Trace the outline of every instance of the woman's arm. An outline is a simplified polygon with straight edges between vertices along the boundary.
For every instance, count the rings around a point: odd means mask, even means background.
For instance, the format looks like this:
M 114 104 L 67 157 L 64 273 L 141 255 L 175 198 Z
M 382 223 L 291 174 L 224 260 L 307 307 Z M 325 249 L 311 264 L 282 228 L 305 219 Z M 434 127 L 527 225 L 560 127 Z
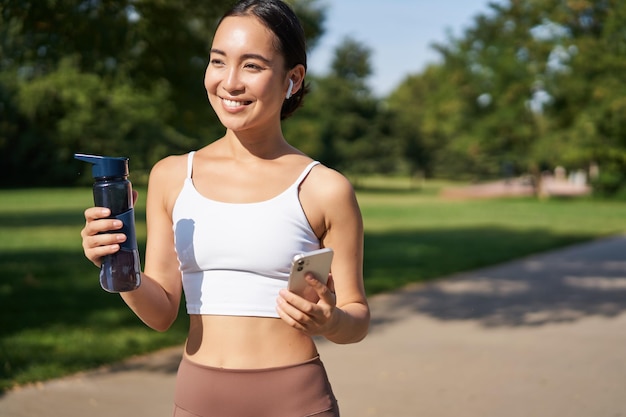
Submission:
M 348 180 L 337 172 L 324 167 L 319 167 L 314 170 L 302 186 L 301 200 L 314 227 L 323 231 L 322 242 L 323 246 L 332 248 L 335 254 L 332 265 L 332 279 L 327 287 L 310 276 L 309 284 L 316 290 L 320 298 L 320 302 L 312 303 L 287 291 L 282 290 L 278 302 L 279 315 L 289 324 L 312 335 L 321 334 L 329 340 L 341 344 L 358 342 L 367 335 L 370 319 L 370 313 L 365 294 L 362 269 L 363 259 L 363 226 L 361 213 L 352 187 Z
M 151 172 L 149 181 L 146 206 L 147 240 L 145 258 L 145 266 L 141 286 L 135 291 L 121 293 L 122 297 L 127 304 L 144 323 L 155 330 L 164 331 L 168 329 L 177 317 L 182 291 L 182 284 L 178 261 L 174 245 L 174 235 L 171 217 L 171 213 L 174 202 L 182 186 L 185 170 L 179 163 L 180 157 L 170 157 L 161 161 L 154 166 Z

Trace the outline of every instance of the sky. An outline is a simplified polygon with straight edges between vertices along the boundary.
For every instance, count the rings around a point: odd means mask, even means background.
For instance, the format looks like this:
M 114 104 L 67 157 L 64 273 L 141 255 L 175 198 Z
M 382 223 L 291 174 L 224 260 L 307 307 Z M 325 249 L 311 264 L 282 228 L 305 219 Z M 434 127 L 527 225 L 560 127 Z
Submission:
M 345 37 L 349 36 L 368 47 L 372 51 L 371 61 L 374 72 L 369 81 L 370 86 L 376 95 L 384 97 L 396 88 L 408 75 L 421 72 L 428 63 L 437 62 L 440 55 L 429 46 L 434 42 L 446 43 L 448 30 L 456 37 L 461 36 L 464 29 L 472 25 L 475 16 L 479 14 L 490 14 L 488 3 L 494 0 L 320 0 L 320 4 L 327 5 L 326 32 L 309 56 L 309 72 L 320 75 L 327 73 L 335 49 Z

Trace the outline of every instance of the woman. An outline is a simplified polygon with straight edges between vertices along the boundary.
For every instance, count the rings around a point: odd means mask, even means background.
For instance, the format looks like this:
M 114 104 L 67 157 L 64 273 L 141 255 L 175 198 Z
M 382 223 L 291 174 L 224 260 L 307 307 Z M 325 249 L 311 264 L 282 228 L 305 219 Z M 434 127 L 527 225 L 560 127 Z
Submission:
M 362 281 L 363 233 L 361 216 L 352 187 L 342 175 L 318 163 L 288 144 L 281 131 L 281 120 L 291 115 L 300 105 L 305 94 L 306 56 L 303 29 L 293 11 L 280 0 L 244 0 L 236 4 L 221 20 L 216 31 L 204 80 L 209 102 L 227 131 L 222 138 L 189 155 L 167 157 L 155 165 L 150 175 L 147 199 L 147 242 L 142 285 L 134 291 L 121 294 L 125 302 L 150 328 L 166 331 L 176 318 L 183 288 L 191 323 L 178 375 L 174 416 L 264 417 L 339 416 L 338 408 L 312 336 L 320 335 L 335 343 L 356 343 L 366 336 L 369 324 L 369 312 Z M 307 300 L 285 289 L 292 256 L 323 247 L 332 248 L 335 253 L 327 286 L 309 274 L 306 281 L 317 296 Z M 85 256 L 98 266 L 102 257 L 117 251 L 126 237 L 121 233 L 101 234 L 122 227 L 118 221 L 107 219 L 108 209 L 92 208 L 85 210 L 86 225 L 82 232 Z

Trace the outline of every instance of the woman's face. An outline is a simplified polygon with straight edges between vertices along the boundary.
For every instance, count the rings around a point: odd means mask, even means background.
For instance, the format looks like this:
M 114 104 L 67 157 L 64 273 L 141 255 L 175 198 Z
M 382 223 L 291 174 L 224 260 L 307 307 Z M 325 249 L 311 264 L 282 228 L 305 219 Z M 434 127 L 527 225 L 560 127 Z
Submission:
M 205 85 L 210 103 L 225 127 L 236 132 L 272 128 L 280 124 L 280 112 L 289 84 L 283 56 L 274 48 L 275 35 L 255 17 L 250 16 L 236 17 L 226 17 L 218 27 L 214 37 L 209 62 L 205 75 Z

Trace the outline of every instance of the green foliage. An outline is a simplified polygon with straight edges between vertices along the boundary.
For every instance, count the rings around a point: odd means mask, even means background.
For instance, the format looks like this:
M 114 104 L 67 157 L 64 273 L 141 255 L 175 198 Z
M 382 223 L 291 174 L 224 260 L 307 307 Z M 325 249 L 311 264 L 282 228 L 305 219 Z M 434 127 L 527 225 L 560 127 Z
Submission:
M 71 160 L 74 152 L 91 152 L 130 157 L 135 181 L 143 182 L 150 167 L 159 159 L 169 154 L 180 153 L 203 146 L 224 133 L 208 102 L 202 83 L 212 34 L 218 19 L 233 2 L 229 0 L 199 2 L 188 0 L 110 0 L 77 2 L 64 0 L 19 1 L 2 0 L 0 8 L 0 187 L 51 185 L 66 185 L 79 181 L 80 165 Z M 317 0 L 297 0 L 292 3 L 302 16 L 310 43 L 314 44 L 323 31 L 324 8 L 317 5 Z
M 463 117 L 466 112 L 465 104 L 458 94 L 455 83 L 449 82 L 450 73 L 437 66 L 429 66 L 422 75 L 409 77 L 404 81 L 402 88 L 398 88 L 388 99 L 388 106 L 394 118 L 392 128 L 393 134 L 402 139 L 405 146 L 406 156 L 411 160 L 411 172 L 421 172 L 429 177 L 437 175 L 438 167 L 445 163 L 445 155 L 441 155 L 441 151 L 447 143 L 461 148 L 465 148 L 457 134 L 466 122 Z M 469 151 L 466 149 L 461 149 L 462 154 Z M 466 166 L 461 172 L 467 172 Z
M 328 74 L 309 74 L 310 92 L 303 109 L 286 122 L 284 132 L 290 142 L 315 158 L 352 176 L 373 173 L 408 173 L 418 176 L 472 180 L 483 180 L 507 175 L 538 174 L 560 165 L 571 171 L 598 165 L 600 176 L 594 179 L 598 195 L 617 195 L 626 189 L 626 67 L 626 3 L 622 1 L 513 0 L 491 4 L 489 14 L 479 15 L 461 36 L 434 46 L 443 61 L 407 77 L 388 98 L 376 98 L 366 84 L 371 74 L 371 49 L 349 36 L 337 48 Z M 162 156 L 198 148 L 224 134 L 208 103 L 202 85 L 208 47 L 217 18 L 231 2 L 224 0 L 206 3 L 166 0 L 75 2 L 66 0 L 4 1 L 0 18 L 0 186 L 67 184 L 80 181 L 71 154 L 78 151 L 109 153 L 129 156 L 137 180 L 143 181 L 150 166 Z M 326 8 L 319 0 L 292 0 L 312 48 L 323 33 Z
M 25 129 L 17 135 L 18 141 L 6 146 L 7 153 L 2 157 L 7 165 L 15 170 L 20 168 L 12 165 L 29 161 L 29 167 L 41 176 L 37 178 L 20 177 L 11 179 L 11 185 L 24 185 L 21 180 L 28 184 L 50 185 L 71 183 L 76 180 L 77 164 L 73 162 L 73 153 L 78 152 L 111 155 L 133 155 L 133 167 L 136 174 L 145 171 L 172 148 L 179 149 L 190 145 L 190 141 L 174 133 L 163 121 L 167 118 L 169 91 L 167 83 L 155 83 L 151 91 L 137 89 L 131 83 L 119 82 L 108 85 L 95 73 L 80 73 L 74 60 L 67 59 L 60 61 L 58 69 L 20 86 L 15 101 L 22 117 L 30 129 Z M 28 148 L 21 139 L 31 137 L 36 134 L 36 140 Z
M 331 65 L 331 71 L 334 76 L 338 78 L 351 83 L 356 87 L 360 87 L 363 82 L 370 76 L 372 72 L 370 60 L 371 52 L 367 47 L 357 40 L 347 37 L 343 41 L 335 50 L 334 59 Z
M 326 20 L 327 7 L 323 4 L 319 4 L 319 0 L 290 0 L 286 2 L 292 6 L 302 24 L 307 40 L 307 45 L 309 50 L 314 49 L 318 41 L 322 36 L 324 32 L 324 24 Z
M 428 175 L 458 178 L 485 179 L 502 175 L 503 166 L 512 166 L 517 173 L 535 173 L 561 165 L 569 169 L 585 169 L 595 162 L 603 174 L 597 183 L 604 194 L 622 189 L 626 140 L 625 76 L 626 72 L 626 3 L 617 1 L 525 1 L 491 4 L 491 14 L 479 16 L 463 36 L 435 46 L 443 58 L 443 63 L 407 79 L 389 98 L 389 105 L 397 115 L 399 133 L 412 151 L 411 160 Z
M 393 122 L 391 114 L 384 109 L 380 100 L 374 97 L 367 84 L 367 80 L 371 73 L 371 51 L 365 45 L 351 38 L 346 38 L 335 50 L 330 73 L 324 76 L 310 76 L 310 93 L 306 99 L 304 107 L 293 118 L 285 123 L 284 134 L 294 145 L 330 166 L 350 174 L 403 172 L 403 150 L 401 142 L 393 138 L 391 126 Z

